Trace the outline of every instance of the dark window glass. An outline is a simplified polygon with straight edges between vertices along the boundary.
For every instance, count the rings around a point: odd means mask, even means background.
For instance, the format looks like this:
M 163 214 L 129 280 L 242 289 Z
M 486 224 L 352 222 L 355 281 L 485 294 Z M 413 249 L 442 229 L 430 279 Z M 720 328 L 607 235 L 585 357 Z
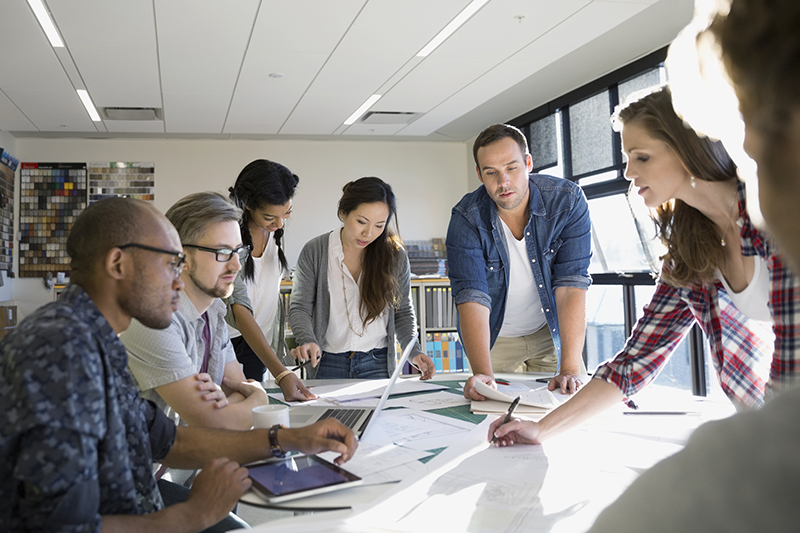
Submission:
M 553 114 L 529 124 L 528 137 L 529 148 L 533 163 L 533 171 L 537 172 L 541 170 L 558 165 L 558 147 L 557 138 L 556 115 Z
M 619 102 L 624 105 L 627 99 L 631 94 L 642 90 L 654 88 L 663 84 L 667 80 L 661 78 L 665 72 L 663 68 L 659 67 L 644 72 L 641 74 L 623 82 L 618 85 L 619 97 Z
M 613 165 L 613 131 L 609 118 L 611 113 L 609 99 L 609 92 L 606 90 L 601 93 L 570 106 L 569 111 L 572 171 L 573 176 L 578 176 L 609 167 Z

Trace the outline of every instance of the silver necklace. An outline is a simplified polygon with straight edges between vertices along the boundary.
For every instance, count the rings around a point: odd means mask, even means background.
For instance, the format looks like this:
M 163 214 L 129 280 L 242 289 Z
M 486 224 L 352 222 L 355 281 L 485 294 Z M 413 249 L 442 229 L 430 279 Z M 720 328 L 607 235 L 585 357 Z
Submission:
M 733 199 L 729 208 L 728 213 L 729 214 L 733 208 L 738 198 L 738 186 L 734 194 Z M 726 247 L 727 245 L 725 240 L 725 236 L 727 233 L 730 226 L 727 226 L 720 240 L 721 246 Z M 736 219 L 737 221 L 739 217 L 737 215 Z M 733 225 L 737 225 L 735 221 Z M 738 209 L 737 212 L 738 214 Z
M 350 318 L 348 305 L 346 293 L 344 271 L 344 265 L 342 265 L 341 277 L 342 279 L 342 286 L 344 298 L 345 308 L 347 319 L 349 327 L 353 333 L 359 337 L 363 337 L 365 333 L 365 326 L 362 326 L 362 332 L 358 333 L 354 328 Z

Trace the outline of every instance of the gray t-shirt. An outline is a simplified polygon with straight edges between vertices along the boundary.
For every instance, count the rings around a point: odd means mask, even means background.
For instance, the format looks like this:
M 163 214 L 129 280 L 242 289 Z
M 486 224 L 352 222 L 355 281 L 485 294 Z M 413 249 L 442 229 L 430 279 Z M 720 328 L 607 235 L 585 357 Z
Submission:
M 171 326 L 163 330 L 149 329 L 133 318 L 128 329 L 119 336 L 128 351 L 128 367 L 143 398 L 153 400 L 174 422 L 186 425 L 158 394 L 154 389 L 197 374 L 201 369 L 205 348 L 202 336 L 204 320 L 191 301 L 185 294 L 181 294 L 179 309 L 173 314 Z M 211 344 L 207 371 L 215 383 L 221 385 L 226 363 L 236 360 L 225 321 L 226 305 L 219 299 L 215 299 L 207 312 L 211 336 Z

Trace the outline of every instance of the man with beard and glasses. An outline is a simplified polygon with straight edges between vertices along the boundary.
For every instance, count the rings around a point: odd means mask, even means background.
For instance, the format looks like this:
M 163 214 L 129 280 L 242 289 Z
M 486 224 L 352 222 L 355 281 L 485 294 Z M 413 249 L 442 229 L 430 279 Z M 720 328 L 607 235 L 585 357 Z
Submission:
M 244 526 L 227 514 L 250 485 L 247 469 L 239 466 L 291 449 L 310 454 L 331 450 L 340 453 L 337 463 L 351 458 L 357 445 L 353 432 L 331 419 L 305 428 L 243 431 L 177 427 L 151 402 L 141 398 L 127 370 L 127 354 L 118 336 L 134 318 L 152 328 L 168 328 L 184 284 L 180 277 L 185 258 L 177 232 L 163 215 L 145 202 L 114 197 L 92 204 L 75 219 L 66 245 L 71 261 L 71 282 L 59 299 L 36 310 L 0 343 L 0 530 L 11 532 L 139 531 L 180 533 L 225 530 Z M 187 499 L 166 508 L 153 473 L 153 460 L 177 468 L 202 468 Z
M 242 246 L 238 223 L 242 211 L 221 194 L 210 192 L 191 194 L 180 200 L 165 213 L 177 230 L 186 256 L 186 265 L 180 276 L 186 288 L 171 322 L 165 329 L 152 328 L 134 319 L 129 328 L 119 336 L 128 351 L 128 367 L 143 398 L 151 400 L 175 422 L 182 425 L 246 430 L 253 426 L 252 408 L 270 401 L 260 384 L 246 380 L 231 345 L 225 321 L 226 307 L 221 299 L 231 295 L 234 281 L 248 250 Z M 191 472 L 170 471 L 170 480 L 189 485 Z M 159 479 L 166 473 L 162 467 L 156 475 Z

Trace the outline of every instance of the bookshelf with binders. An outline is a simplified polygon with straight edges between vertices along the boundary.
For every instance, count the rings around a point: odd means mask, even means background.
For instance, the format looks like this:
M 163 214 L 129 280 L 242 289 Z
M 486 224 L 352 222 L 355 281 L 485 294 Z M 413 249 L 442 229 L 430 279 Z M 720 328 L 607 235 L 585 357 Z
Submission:
M 435 364 L 437 373 L 469 372 L 469 366 L 457 330 L 457 316 L 448 278 L 419 278 L 411 281 L 411 298 L 415 311 L 421 347 Z M 287 317 L 291 299 L 292 281 L 283 280 L 281 284 L 280 291 L 281 300 Z M 294 337 L 287 319 L 285 326 L 285 338 L 288 348 L 294 348 L 295 344 Z M 419 374 L 417 370 L 407 362 L 402 374 Z M 398 353 L 403 350 L 398 345 Z
M 423 348 L 434 363 L 437 373 L 469 372 L 468 361 L 463 349 L 457 330 L 457 313 L 448 278 L 422 278 L 411 281 L 412 302 L 415 308 L 421 344 Z M 408 373 L 418 373 L 415 368 L 410 368 Z

